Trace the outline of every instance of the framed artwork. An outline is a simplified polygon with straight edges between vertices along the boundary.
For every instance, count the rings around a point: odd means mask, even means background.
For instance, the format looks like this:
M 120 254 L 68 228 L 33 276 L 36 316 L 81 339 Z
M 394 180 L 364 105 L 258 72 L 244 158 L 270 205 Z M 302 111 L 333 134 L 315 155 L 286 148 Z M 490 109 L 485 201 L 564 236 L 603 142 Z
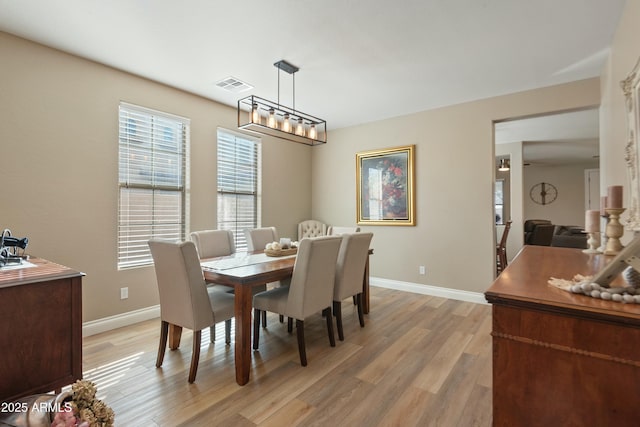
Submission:
M 621 87 L 625 96 L 625 103 L 627 115 L 627 141 L 625 149 L 625 159 L 627 166 L 630 183 L 630 199 L 627 204 L 629 217 L 626 225 L 628 229 L 635 231 L 640 231 L 640 180 L 639 176 L 640 170 L 640 138 L 638 134 L 640 131 L 640 57 L 634 68 L 621 83 Z
M 357 224 L 362 225 L 415 225 L 414 145 L 357 153 L 356 160 Z

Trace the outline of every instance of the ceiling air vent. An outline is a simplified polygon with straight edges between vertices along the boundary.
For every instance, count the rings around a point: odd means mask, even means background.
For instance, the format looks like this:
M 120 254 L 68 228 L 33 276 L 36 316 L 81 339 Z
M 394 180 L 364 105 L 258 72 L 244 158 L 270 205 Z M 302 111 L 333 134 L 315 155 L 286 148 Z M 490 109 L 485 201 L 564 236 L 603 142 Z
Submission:
M 215 85 L 223 89 L 234 93 L 238 93 L 253 89 L 253 86 L 246 83 L 234 77 L 230 76 L 217 82 Z

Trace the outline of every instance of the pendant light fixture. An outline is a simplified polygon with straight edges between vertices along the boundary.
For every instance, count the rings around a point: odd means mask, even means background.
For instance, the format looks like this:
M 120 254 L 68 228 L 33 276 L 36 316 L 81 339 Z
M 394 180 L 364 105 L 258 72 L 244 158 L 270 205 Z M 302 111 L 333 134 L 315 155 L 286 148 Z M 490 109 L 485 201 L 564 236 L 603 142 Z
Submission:
M 322 119 L 301 112 L 295 109 L 295 73 L 300 69 L 284 60 L 281 60 L 273 64 L 278 70 L 278 99 L 276 103 L 253 95 L 240 99 L 237 107 L 238 127 L 247 130 L 288 140 L 312 146 L 327 143 L 326 121 Z M 293 106 L 290 108 L 280 104 L 280 70 L 292 75 L 293 85 Z
M 498 170 L 501 171 L 509 171 L 510 169 L 510 162 L 508 158 L 501 158 L 499 162 L 499 166 Z

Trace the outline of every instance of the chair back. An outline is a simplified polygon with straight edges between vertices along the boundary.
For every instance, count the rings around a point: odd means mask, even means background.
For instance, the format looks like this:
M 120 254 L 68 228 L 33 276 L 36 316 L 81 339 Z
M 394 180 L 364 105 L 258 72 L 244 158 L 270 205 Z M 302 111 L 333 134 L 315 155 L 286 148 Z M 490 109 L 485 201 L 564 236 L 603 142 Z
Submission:
M 278 236 L 275 227 L 262 227 L 264 228 L 246 229 L 244 231 L 247 243 L 248 251 L 264 250 L 267 243 L 278 241 Z
M 300 242 L 289 289 L 285 315 L 301 320 L 332 305 L 333 290 L 335 278 L 336 264 L 342 238 L 338 236 L 327 236 L 310 239 L 304 239 Z
M 337 262 L 333 299 L 335 301 L 341 301 L 346 298 L 362 292 L 363 280 L 366 262 L 373 233 L 355 233 L 343 235 Z
M 306 220 L 298 223 L 298 240 L 308 237 L 316 237 L 323 236 L 327 234 L 327 228 L 326 224 L 316 220 Z
M 512 221 L 510 219 L 505 225 L 501 239 L 498 246 L 501 250 L 505 248 L 506 248 L 507 240 L 511 225 Z
M 197 251 L 194 243 L 190 241 L 182 242 L 175 242 L 163 240 L 150 240 L 148 243 L 154 262 L 160 300 L 161 320 L 194 330 L 200 330 L 214 324 L 214 317 Z
M 333 235 L 352 234 L 358 232 L 360 232 L 360 227 L 356 227 L 334 226 L 329 226 L 328 228 L 327 235 Z
M 235 253 L 236 251 L 233 234 L 231 230 L 205 230 L 192 232 L 190 236 L 196 247 L 200 258 L 210 258 L 230 255 Z

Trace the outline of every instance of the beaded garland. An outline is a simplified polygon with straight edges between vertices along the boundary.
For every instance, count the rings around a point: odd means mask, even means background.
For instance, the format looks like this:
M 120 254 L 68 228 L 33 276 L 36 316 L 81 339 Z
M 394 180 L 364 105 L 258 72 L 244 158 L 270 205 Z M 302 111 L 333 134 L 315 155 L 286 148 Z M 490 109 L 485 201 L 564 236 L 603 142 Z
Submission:
M 563 290 L 605 300 L 626 303 L 635 303 L 640 304 L 640 272 L 628 266 L 622 273 L 623 277 L 628 286 L 622 287 L 615 287 L 609 288 L 590 281 L 591 277 L 576 275 L 572 282 L 564 279 L 551 278 L 548 283 Z

